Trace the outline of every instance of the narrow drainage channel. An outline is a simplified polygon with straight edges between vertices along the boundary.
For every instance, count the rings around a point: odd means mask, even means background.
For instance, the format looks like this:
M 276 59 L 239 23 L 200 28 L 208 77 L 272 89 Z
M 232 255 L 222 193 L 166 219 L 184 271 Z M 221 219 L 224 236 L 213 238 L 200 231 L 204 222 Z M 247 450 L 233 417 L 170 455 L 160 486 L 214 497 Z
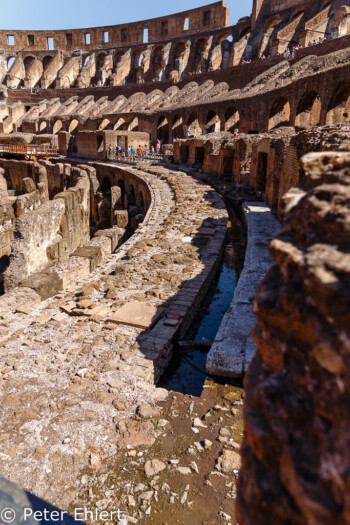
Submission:
M 216 335 L 224 315 L 231 303 L 240 274 L 243 269 L 246 245 L 245 228 L 239 211 L 229 199 L 226 203 L 229 215 L 228 231 L 223 261 L 217 276 L 211 287 L 194 323 L 186 335 L 186 341 L 190 341 L 190 344 L 181 342 L 175 346 L 174 356 L 167 369 L 157 385 L 172 391 L 195 396 L 200 396 L 206 379 L 205 370 L 206 359 L 209 348 Z

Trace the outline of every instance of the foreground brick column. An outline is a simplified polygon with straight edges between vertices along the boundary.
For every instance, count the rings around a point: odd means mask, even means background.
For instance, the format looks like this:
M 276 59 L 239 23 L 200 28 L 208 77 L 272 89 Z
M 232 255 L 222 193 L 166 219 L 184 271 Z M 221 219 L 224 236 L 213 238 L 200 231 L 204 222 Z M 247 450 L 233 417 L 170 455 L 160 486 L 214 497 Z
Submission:
M 254 309 L 259 321 L 252 332 L 259 348 L 246 377 L 245 435 L 242 451 L 243 462 L 240 476 L 237 505 L 239 525 L 297 525 L 350 524 L 350 228 L 350 153 L 310 154 L 303 158 L 303 166 L 307 174 L 302 188 L 289 192 L 285 198 L 284 228 L 279 236 L 271 243 L 270 250 L 277 264 L 271 268 L 257 291 Z

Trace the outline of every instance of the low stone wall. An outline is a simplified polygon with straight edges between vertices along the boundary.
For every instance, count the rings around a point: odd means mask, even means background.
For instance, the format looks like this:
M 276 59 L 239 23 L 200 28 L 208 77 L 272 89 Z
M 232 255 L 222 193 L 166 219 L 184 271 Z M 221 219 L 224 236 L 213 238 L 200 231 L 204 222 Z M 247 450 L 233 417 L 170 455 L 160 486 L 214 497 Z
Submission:
M 149 134 L 144 132 L 112 130 L 96 131 L 96 125 L 90 130 L 78 131 L 76 136 L 77 144 L 77 156 L 84 158 L 100 159 L 104 160 L 111 156 L 109 153 L 109 148 L 114 155 L 117 145 L 125 148 L 125 151 L 128 151 L 128 147 L 133 145 L 136 150 L 139 146 L 143 147 L 149 147 L 150 138 Z
M 242 453 L 243 462 L 238 491 L 238 520 L 241 525 L 263 525 L 347 523 L 349 506 L 348 473 L 350 411 L 349 406 L 350 301 L 349 274 L 350 188 L 350 153 L 311 153 L 303 158 L 302 165 L 307 174 L 302 188 L 290 191 L 284 198 L 284 226 L 282 232 L 269 246 L 276 263 L 269 271 L 257 292 L 253 309 L 258 319 L 253 334 L 258 350 L 246 375 L 245 432 Z
M 32 178 L 35 182 L 35 175 L 34 170 L 35 164 L 31 161 L 20 161 L 12 159 L 6 159 L 0 158 L 0 167 L 4 170 L 4 174 L 7 184 L 8 190 L 10 190 L 22 192 L 22 184 L 24 178 Z
M 90 238 L 90 181 L 86 171 L 76 168 L 76 175 L 77 179 L 74 187 L 70 187 L 67 191 L 61 192 L 54 197 L 54 201 L 63 200 L 65 205 L 65 213 L 60 225 L 60 233 L 63 240 L 57 245 L 52 247 L 50 251 L 50 257 L 52 261 L 60 261 L 64 260 L 79 247 L 88 242 Z
M 228 311 L 225 315 L 207 357 L 206 369 L 209 374 L 217 376 L 232 377 L 242 377 L 246 371 L 256 351 L 256 345 L 250 336 L 250 332 L 254 325 L 255 319 L 253 312 L 253 305 L 254 291 L 273 261 L 268 252 L 268 244 L 280 229 L 280 224 L 271 213 L 271 209 L 263 203 L 253 203 L 245 202 L 243 206 L 247 229 L 247 245 L 244 268 L 237 284 L 232 302 Z
M 54 201 L 48 201 L 46 171 L 44 167 L 36 165 L 37 171 L 45 176 L 46 182 L 37 183 L 40 189 L 36 189 L 34 181 L 30 178 L 22 180 L 23 187 L 27 185 L 33 192 L 17 197 L 15 207 L 17 217 L 14 230 L 14 240 L 11 247 L 11 252 L 9 265 L 4 274 L 4 281 L 5 289 L 9 290 L 34 273 L 65 260 L 80 246 L 87 242 L 90 238 L 90 184 L 88 175 L 83 171 L 77 169 L 77 177 L 75 186 L 56 196 Z M 42 205 L 41 200 L 45 201 Z
M 58 146 L 58 136 L 51 134 L 41 134 L 27 133 L 23 130 L 20 132 L 14 132 L 10 134 L 6 133 L 0 133 L 0 143 L 3 144 L 49 144 L 53 146 Z

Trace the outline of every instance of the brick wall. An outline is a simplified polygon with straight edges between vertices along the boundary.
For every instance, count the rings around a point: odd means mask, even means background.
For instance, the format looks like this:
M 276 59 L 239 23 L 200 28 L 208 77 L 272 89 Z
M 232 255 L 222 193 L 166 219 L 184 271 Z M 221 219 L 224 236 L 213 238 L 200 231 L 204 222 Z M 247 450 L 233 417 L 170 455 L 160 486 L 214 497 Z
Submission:
M 198 8 L 167 16 L 133 23 L 111 26 L 104 26 L 96 28 L 73 29 L 49 31 L 32 31 L 28 30 L 22 31 L 12 30 L 0 31 L 0 48 L 8 51 L 35 50 L 48 50 L 48 38 L 53 39 L 54 49 L 73 51 L 79 49 L 107 48 L 112 45 L 122 45 L 128 43 L 144 43 L 144 30 L 148 29 L 148 41 L 152 42 L 164 39 L 165 37 L 182 36 L 199 31 L 227 26 L 229 22 L 229 11 L 224 1 Z M 9 36 L 14 36 L 14 45 L 9 44 Z M 185 22 L 188 18 L 188 30 L 185 29 Z M 105 42 L 105 33 L 108 33 L 108 42 Z M 108 13 L 109 17 L 113 17 L 114 13 Z M 88 44 L 86 35 L 90 35 Z M 209 12 L 209 16 L 204 14 Z M 115 15 L 117 17 L 117 8 Z

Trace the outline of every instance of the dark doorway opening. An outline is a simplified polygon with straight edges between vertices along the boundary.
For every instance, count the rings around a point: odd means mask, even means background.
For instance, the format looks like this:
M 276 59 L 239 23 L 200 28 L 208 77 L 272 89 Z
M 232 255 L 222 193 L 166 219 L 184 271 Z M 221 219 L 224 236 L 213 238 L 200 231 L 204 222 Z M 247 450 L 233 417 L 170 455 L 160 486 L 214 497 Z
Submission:
M 101 135 L 97 135 L 97 150 L 99 153 L 103 151 L 103 136 Z
M 224 154 L 223 161 L 223 174 L 226 175 L 233 175 L 233 174 L 234 152 L 231 152 Z
M 187 164 L 189 155 L 189 146 L 183 145 L 182 144 L 180 149 L 181 163 L 183 164 Z
M 268 157 L 267 153 L 259 152 L 258 155 L 258 164 L 257 173 L 256 190 L 259 191 L 265 191 L 266 185 L 267 171 L 267 167 Z
M 196 147 L 195 154 L 195 163 L 201 166 L 203 165 L 205 154 L 205 148 L 203 147 Z

